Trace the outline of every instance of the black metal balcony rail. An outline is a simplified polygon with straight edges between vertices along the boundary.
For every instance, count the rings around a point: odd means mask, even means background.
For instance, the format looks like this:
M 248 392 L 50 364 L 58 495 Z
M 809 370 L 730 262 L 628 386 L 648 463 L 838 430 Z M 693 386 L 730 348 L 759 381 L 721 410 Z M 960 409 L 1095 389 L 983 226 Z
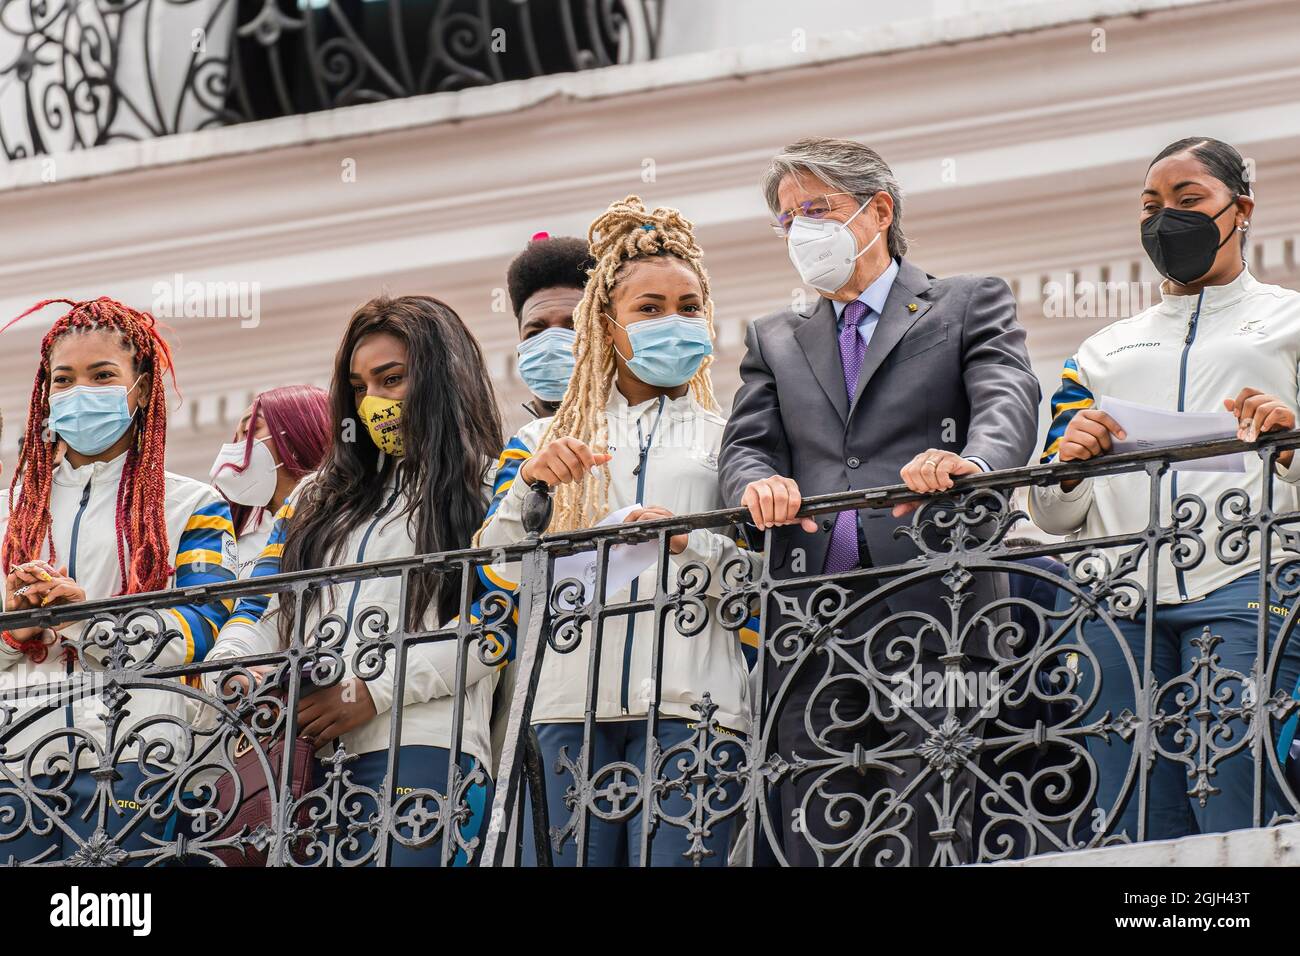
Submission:
M 0 0 L 0 152 L 13 159 L 275 117 L 651 59 L 657 54 L 662 0 L 158 0 Z
M 524 516 L 529 538 L 508 548 L 472 549 L 0 615 L 0 629 L 78 623 L 62 633 L 81 669 L 16 664 L 0 674 L 0 863 L 50 865 L 218 865 L 254 860 L 285 866 L 388 865 L 420 849 L 427 863 L 483 865 L 599 863 L 610 832 L 626 828 L 624 858 L 642 865 L 691 864 L 951 865 L 1151 839 L 1167 824 L 1170 775 L 1184 791 L 1188 814 L 1225 806 L 1240 827 L 1292 820 L 1300 806 L 1275 747 L 1283 725 L 1300 707 L 1291 697 L 1295 597 L 1300 594 L 1300 510 L 1279 506 L 1279 478 L 1250 493 L 1224 492 L 1210 507 L 1194 494 L 1169 495 L 1171 464 L 1238 451 L 1263 457 L 1268 476 L 1279 453 L 1300 445 L 1299 431 L 1248 445 L 1231 440 L 969 477 L 950 493 L 923 499 L 900 486 L 809 498 L 806 515 L 925 501 L 895 532 L 908 554 L 845 574 L 797 573 L 779 565 L 780 532 L 770 530 L 716 569 L 668 556 L 673 534 L 743 524 L 741 509 L 544 536 L 550 498 L 534 488 Z M 418 756 L 404 750 L 418 701 L 375 718 L 388 726 L 382 783 L 360 784 L 351 772 L 367 755 L 340 738 L 319 748 L 308 782 L 294 790 L 292 768 L 302 699 L 327 687 L 391 677 L 407 693 L 413 651 L 442 646 L 447 762 L 436 783 L 398 786 Z M 1244 663 L 1219 659 L 1220 636 L 1206 629 L 1172 673 L 1157 657 L 1161 622 L 1192 607 L 1157 604 L 1158 583 L 1207 560 L 1259 569 L 1254 655 Z M 1147 526 L 1109 537 L 1033 545 L 1015 540 L 1015 488 L 1127 473 L 1144 474 L 1151 506 Z M 292 600 L 294 626 L 287 646 L 233 659 L 168 665 L 165 650 L 184 641 L 166 607 L 271 594 Z M 607 751 L 603 652 L 617 653 L 640 643 L 649 669 L 639 711 L 627 715 L 636 758 Z M 751 626 L 759 638 L 753 676 L 715 669 L 711 685 L 673 686 L 675 643 L 707 640 L 728 648 Z M 586 656 L 585 695 L 566 746 L 555 752 L 535 708 L 553 670 Z M 655 541 L 657 587 L 630 598 L 603 593 L 612 548 L 640 541 Z M 411 582 L 432 573 L 457 586 L 459 617 L 438 627 L 410 614 Z M 396 602 L 304 612 L 306 596 L 382 577 L 400 582 Z M 580 580 L 556 580 L 555 559 L 590 552 L 598 563 L 590 600 Z M 482 670 L 497 684 L 492 754 L 484 753 Z M 480 568 L 518 569 L 518 588 L 486 591 L 474 585 Z M 751 684 L 744 727 L 726 726 L 718 708 Z M 244 827 L 238 811 L 261 793 L 268 823 Z M 1030 595 L 993 584 L 1019 579 L 1041 585 Z M 1056 572 L 1024 562 L 1050 554 L 1063 560 Z M 936 672 L 944 700 L 923 697 Z

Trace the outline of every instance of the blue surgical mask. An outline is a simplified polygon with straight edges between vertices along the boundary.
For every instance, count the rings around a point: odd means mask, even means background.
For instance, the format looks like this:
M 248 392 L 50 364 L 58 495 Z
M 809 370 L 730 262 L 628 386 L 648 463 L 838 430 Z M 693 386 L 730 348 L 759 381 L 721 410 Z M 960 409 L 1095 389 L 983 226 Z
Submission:
M 520 377 L 533 394 L 545 401 L 556 402 L 562 399 L 569 383 L 574 367 L 573 345 L 577 334 L 571 329 L 553 326 L 519 343 L 517 347 L 517 366 Z
M 78 453 L 89 456 L 101 453 L 116 443 L 131 425 L 133 414 L 128 407 L 128 396 L 134 385 L 129 389 L 124 386 L 78 386 L 51 394 L 49 400 L 49 429 Z
M 674 387 L 685 383 L 691 379 L 699 368 L 704 358 L 712 354 L 712 342 L 707 322 L 701 317 L 688 317 L 675 314 L 657 319 L 645 320 L 621 327 L 627 332 L 633 353 L 630 358 L 622 356 L 629 369 L 644 383 L 660 387 Z

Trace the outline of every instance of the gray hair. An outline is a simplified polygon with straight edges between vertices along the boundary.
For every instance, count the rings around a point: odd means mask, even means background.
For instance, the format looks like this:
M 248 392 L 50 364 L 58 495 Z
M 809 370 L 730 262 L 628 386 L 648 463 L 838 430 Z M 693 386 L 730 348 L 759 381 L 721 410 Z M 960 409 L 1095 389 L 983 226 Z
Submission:
M 890 256 L 902 258 L 907 251 L 908 243 L 902 227 L 902 202 L 901 189 L 892 171 L 879 154 L 866 145 L 848 140 L 815 137 L 800 140 L 786 147 L 772 159 L 762 181 L 762 188 L 767 205 L 774 216 L 781 214 L 778 192 L 781 182 L 790 174 L 809 173 L 828 185 L 830 191 L 850 193 L 862 203 L 878 192 L 885 191 L 893 200 L 893 220 L 885 236 Z

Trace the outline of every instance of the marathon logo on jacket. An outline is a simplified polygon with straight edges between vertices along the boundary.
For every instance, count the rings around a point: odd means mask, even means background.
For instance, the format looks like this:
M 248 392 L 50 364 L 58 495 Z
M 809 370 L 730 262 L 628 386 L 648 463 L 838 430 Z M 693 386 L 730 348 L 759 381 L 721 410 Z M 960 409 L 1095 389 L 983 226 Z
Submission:
M 57 928 L 115 927 L 131 929 L 134 936 L 139 937 L 151 935 L 151 893 L 82 893 L 75 884 L 68 893 L 56 893 L 51 898 L 50 925 Z
M 1157 341 L 1147 341 L 1143 342 L 1131 343 L 1120 346 L 1104 354 L 1108 358 L 1134 349 L 1159 347 L 1161 343 Z
M 224 542 L 222 553 L 222 566 L 227 569 L 239 574 L 242 568 L 238 555 L 238 546 L 236 540 L 232 537 L 227 537 Z

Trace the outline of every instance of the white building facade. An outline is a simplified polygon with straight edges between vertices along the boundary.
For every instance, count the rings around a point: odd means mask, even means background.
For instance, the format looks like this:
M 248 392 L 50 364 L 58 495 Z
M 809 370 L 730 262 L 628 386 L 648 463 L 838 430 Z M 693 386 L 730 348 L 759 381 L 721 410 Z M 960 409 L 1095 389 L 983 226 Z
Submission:
M 182 395 L 173 414 L 169 466 L 200 477 L 257 390 L 301 381 L 325 384 L 340 334 L 354 308 L 379 292 L 432 294 L 454 306 L 481 340 L 510 425 L 522 423 L 525 392 L 513 371 L 517 328 L 504 291 L 506 265 L 536 231 L 580 235 L 609 202 L 635 192 L 649 204 L 675 206 L 696 223 L 714 286 L 719 333 L 716 384 L 724 403 L 733 395 L 746 323 L 804 295 L 758 191 L 766 159 L 786 142 L 808 135 L 846 136 L 875 146 L 901 177 L 911 260 L 936 275 L 972 272 L 1002 276 L 1012 283 L 1046 397 L 1054 389 L 1061 362 L 1085 336 L 1159 294 L 1138 238 L 1139 194 L 1147 163 L 1167 143 L 1191 134 L 1227 139 L 1253 163 L 1258 205 L 1251 228 L 1251 268 L 1269 282 L 1300 285 L 1300 62 L 1300 7 L 1291 0 L 1064 0 L 1050 3 L 943 0 L 916 3 L 665 0 L 651 7 L 655 59 L 625 25 L 622 64 L 231 125 L 205 125 L 201 116 L 175 113 L 181 132 L 72 149 L 49 142 L 46 152 L 0 161 L 0 322 L 44 298 L 107 295 L 162 313 L 172 330 Z M 42 334 L 54 309 L 0 334 L 0 460 L 11 470 Z M 0 91 L 0 131 L 11 145 L 26 116 L 11 87 Z

